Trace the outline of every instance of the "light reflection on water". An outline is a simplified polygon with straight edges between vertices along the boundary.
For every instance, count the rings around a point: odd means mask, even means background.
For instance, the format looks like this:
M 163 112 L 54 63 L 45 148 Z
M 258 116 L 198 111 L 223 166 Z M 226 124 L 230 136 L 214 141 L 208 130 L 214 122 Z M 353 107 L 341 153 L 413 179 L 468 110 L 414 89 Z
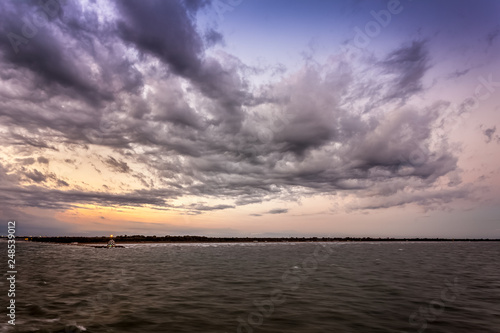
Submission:
M 442 243 L 351 243 L 335 243 L 153 244 L 132 244 L 120 249 L 100 249 L 78 246 L 26 243 L 18 243 L 17 254 L 16 328 L 2 322 L 0 332 L 196 332 L 391 332 L 500 332 L 500 243 L 482 243 L 450 242 Z M 2 286 L 2 295 L 7 294 L 5 282 Z

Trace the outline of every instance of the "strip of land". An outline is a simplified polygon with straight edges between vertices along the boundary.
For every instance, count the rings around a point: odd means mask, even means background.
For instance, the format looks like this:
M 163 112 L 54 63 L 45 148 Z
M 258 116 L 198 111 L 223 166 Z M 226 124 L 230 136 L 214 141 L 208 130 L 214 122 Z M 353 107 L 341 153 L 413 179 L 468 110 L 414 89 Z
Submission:
M 237 243 L 260 242 L 349 242 L 353 241 L 358 242 L 400 242 L 404 241 L 421 242 L 435 242 L 464 241 L 471 242 L 500 241 L 500 239 L 471 239 L 463 238 L 459 239 L 443 238 L 397 238 L 345 237 L 281 237 L 277 238 L 265 237 L 217 237 L 195 236 L 172 236 L 168 235 L 164 236 L 124 235 L 112 237 L 101 236 L 97 237 L 66 236 L 56 237 L 45 237 L 41 236 L 37 237 L 16 237 L 18 240 L 23 241 L 56 243 L 75 244 L 86 244 L 107 243 L 111 238 L 117 243 Z

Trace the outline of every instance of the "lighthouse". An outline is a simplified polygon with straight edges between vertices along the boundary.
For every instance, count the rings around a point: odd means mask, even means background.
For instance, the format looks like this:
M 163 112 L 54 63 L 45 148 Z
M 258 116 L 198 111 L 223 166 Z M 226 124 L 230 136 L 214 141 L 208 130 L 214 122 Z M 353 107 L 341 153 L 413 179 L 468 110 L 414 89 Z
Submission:
M 107 247 L 109 248 L 117 246 L 116 245 L 115 241 L 112 239 L 113 235 L 109 236 L 112 238 L 108 241 Z

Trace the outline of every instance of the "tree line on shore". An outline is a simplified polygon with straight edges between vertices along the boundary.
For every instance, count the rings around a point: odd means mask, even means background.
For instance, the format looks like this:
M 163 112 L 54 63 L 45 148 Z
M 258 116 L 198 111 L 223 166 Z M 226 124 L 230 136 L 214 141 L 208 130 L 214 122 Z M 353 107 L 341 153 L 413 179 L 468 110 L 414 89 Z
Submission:
M 458 239 L 436 238 L 382 238 L 360 237 L 267 237 L 217 237 L 195 236 L 186 235 L 184 236 L 173 236 L 169 235 L 163 236 L 125 235 L 119 235 L 112 238 L 118 243 L 164 242 L 174 242 L 178 243 L 187 242 L 201 242 L 205 243 L 214 242 L 218 243 L 251 242 L 333 242 L 352 241 L 361 242 L 365 241 L 374 242 L 394 241 L 398 242 L 405 241 L 499 241 L 492 239 Z M 80 236 L 55 236 L 49 237 L 39 236 L 37 237 L 17 237 L 23 240 L 37 242 L 66 243 L 101 243 L 108 242 L 112 237 L 106 236 L 88 237 Z

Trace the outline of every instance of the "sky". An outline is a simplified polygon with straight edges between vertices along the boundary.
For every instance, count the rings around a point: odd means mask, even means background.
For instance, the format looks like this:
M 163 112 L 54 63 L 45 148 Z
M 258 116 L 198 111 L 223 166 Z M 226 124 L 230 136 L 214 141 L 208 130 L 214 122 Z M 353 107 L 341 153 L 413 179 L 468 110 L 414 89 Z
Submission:
M 16 220 L 18 235 L 186 235 L 264 237 L 291 236 L 500 238 L 500 1 L 403 0 L 375 1 L 351 0 L 148 0 L 142 1 L 12 0 L 0 2 L 0 220 Z

